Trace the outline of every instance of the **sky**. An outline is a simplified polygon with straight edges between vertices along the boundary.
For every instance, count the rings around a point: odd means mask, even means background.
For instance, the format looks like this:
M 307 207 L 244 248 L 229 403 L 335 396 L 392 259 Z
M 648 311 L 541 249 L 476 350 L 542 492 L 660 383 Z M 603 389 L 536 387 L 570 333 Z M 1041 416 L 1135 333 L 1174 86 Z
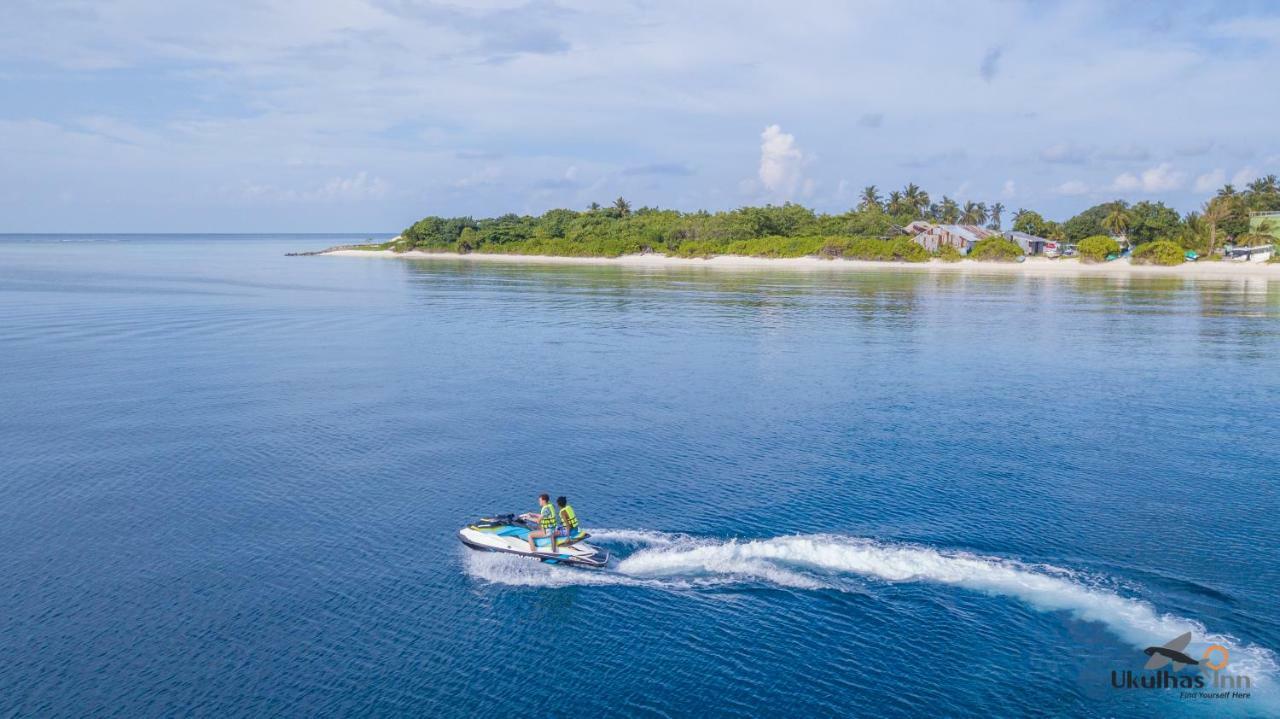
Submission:
M 1160 200 L 1186 212 L 1223 184 L 1280 172 L 1280 1 L 1143 3 L 1020 1 L 775 2 L 660 0 L 435 3 L 406 0 L 270 0 L 222 3 L 150 0 L 6 0 L 0 52 L 0 232 L 395 232 L 427 214 L 489 216 L 613 202 L 694 210 L 791 201 L 833 213 L 851 208 L 866 184 L 888 191 L 915 181 L 934 196 L 1033 208 L 1056 220 L 1110 199 Z

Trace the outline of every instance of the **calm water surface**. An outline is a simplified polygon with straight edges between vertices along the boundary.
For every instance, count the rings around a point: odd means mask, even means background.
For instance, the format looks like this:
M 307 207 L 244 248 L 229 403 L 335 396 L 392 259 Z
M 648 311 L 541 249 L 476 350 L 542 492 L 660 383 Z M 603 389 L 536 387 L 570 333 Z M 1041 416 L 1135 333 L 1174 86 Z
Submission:
M 7 237 L 0 251 L 0 715 L 342 715 L 706 716 L 1277 715 L 1280 569 L 1280 282 L 628 269 L 282 256 L 352 237 Z M 616 560 L 606 571 L 571 570 L 464 550 L 454 532 L 479 513 L 532 509 L 537 492 L 567 494 Z M 1144 647 L 1193 631 L 1192 654 L 1218 642 L 1231 652 L 1228 670 L 1256 682 L 1251 700 L 1179 699 L 1177 691 L 1114 690 L 1110 672 L 1141 671 Z

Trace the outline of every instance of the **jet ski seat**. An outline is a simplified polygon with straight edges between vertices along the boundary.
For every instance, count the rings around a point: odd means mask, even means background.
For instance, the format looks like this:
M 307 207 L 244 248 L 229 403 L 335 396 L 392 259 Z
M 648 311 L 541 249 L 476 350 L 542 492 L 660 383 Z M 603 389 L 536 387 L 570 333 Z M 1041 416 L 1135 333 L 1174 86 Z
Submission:
M 591 535 L 582 531 L 570 537 L 557 537 L 557 546 L 567 546 L 586 539 Z M 544 546 L 550 546 L 550 538 L 546 537 L 535 538 L 535 546 L 541 547 Z

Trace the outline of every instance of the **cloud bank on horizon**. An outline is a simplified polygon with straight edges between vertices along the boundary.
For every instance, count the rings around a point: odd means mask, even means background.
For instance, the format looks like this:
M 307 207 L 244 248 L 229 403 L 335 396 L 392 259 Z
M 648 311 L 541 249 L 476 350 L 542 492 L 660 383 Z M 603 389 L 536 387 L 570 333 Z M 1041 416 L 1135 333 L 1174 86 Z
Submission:
M 724 209 L 751 203 L 797 201 L 829 212 L 848 209 L 864 184 L 891 190 L 913 181 L 933 194 L 1035 208 L 1059 218 L 1113 197 L 1162 200 L 1185 212 L 1226 181 L 1240 184 L 1280 169 L 1280 86 L 1280 6 L 1264 2 L 1186 2 L 1167 6 L 1097 2 L 918 2 L 680 3 L 652 0 L 625 3 L 481 1 L 457 4 L 380 0 L 258 0 L 227 9 L 217 4 L 143 1 L 15 0 L 0 27 L 0 218 L 0 231 L 393 231 L 424 215 L 532 213 L 626 196 L 635 206 Z

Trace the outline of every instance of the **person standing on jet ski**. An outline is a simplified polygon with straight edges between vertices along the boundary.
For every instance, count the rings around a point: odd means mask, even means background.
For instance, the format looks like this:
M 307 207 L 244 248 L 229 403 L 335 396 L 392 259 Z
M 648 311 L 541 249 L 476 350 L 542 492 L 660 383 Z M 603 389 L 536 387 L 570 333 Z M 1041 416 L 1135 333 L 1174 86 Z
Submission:
M 551 550 L 553 554 L 558 552 L 557 543 L 556 528 L 557 522 L 555 509 L 551 503 L 549 495 L 545 493 L 539 495 L 538 529 L 531 531 L 528 536 L 528 540 L 530 552 L 536 552 L 535 538 L 549 537 L 551 542 Z
M 568 504 L 566 496 L 559 496 L 556 501 L 558 507 L 557 514 L 563 529 L 558 532 L 562 532 L 566 539 L 571 539 L 579 533 L 579 524 L 574 510 L 572 506 Z

